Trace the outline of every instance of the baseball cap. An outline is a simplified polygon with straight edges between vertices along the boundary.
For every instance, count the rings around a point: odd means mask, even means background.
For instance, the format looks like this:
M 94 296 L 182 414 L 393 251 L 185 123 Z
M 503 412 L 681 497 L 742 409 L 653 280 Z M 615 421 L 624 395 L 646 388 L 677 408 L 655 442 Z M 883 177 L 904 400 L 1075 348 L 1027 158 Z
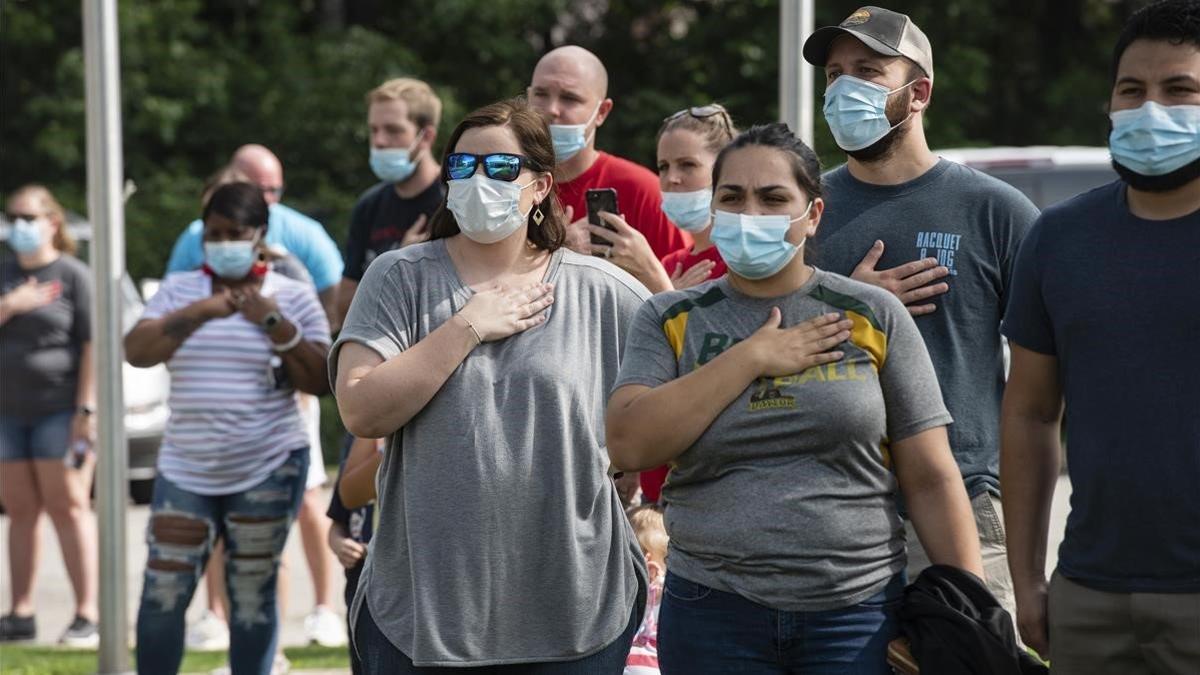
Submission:
M 822 27 L 809 36 L 803 47 L 803 56 L 809 63 L 819 67 L 826 65 L 830 48 L 835 39 L 845 34 L 853 36 L 874 51 L 889 56 L 904 56 L 915 62 L 931 79 L 933 75 L 932 49 L 927 37 L 907 15 L 874 6 L 866 6 L 858 9 L 838 25 Z

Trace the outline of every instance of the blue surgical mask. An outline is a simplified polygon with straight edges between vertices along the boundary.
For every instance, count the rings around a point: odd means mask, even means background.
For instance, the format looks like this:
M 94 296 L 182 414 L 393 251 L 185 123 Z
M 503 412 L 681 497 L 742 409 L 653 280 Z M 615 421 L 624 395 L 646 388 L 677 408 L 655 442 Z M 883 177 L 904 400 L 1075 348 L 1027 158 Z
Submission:
M 251 240 L 243 240 L 216 242 L 203 242 L 205 261 L 215 274 L 223 279 L 236 280 L 244 278 L 250 271 L 257 257 L 256 247 L 261 234 L 260 229 Z
M 1109 140 L 1110 152 L 1114 160 L 1135 173 L 1147 176 L 1158 176 L 1170 173 L 1200 158 L 1200 105 L 1184 105 L 1164 106 L 1148 100 L 1140 108 L 1110 112 L 1112 127 Z
M 711 218 L 710 207 L 711 209 L 712 187 L 690 192 L 662 192 L 662 210 L 669 220 L 682 230 L 693 233 L 701 231 L 709 225 Z
M 823 112 L 837 145 L 845 151 L 854 151 L 866 148 L 880 140 L 892 130 L 909 119 L 910 115 L 896 125 L 892 125 L 886 115 L 886 107 L 889 96 L 913 84 L 916 80 L 890 91 L 884 86 L 847 75 L 840 75 L 825 90 Z
M 369 162 L 371 169 L 380 180 L 393 183 L 401 182 L 408 179 L 415 171 L 416 163 L 412 157 L 413 152 L 422 137 L 419 132 L 411 148 L 370 148 Z
M 591 135 L 587 133 L 587 129 L 598 115 L 599 103 L 585 124 L 571 125 L 562 125 L 550 124 L 549 128 L 553 142 L 556 164 L 560 164 L 569 160 L 585 147 L 590 140 Z
M 786 237 L 792 223 L 807 216 L 812 207 L 812 201 L 803 215 L 791 219 L 786 215 L 758 215 L 740 214 L 717 210 L 714 215 L 714 221 L 711 238 L 726 265 L 737 275 L 747 279 L 755 280 L 767 278 L 779 272 L 793 259 L 805 242 L 797 246 L 787 241 Z
M 45 233 L 38 220 L 28 220 L 20 218 L 14 220 L 9 241 L 9 246 L 17 254 L 30 254 L 35 252 L 45 243 Z

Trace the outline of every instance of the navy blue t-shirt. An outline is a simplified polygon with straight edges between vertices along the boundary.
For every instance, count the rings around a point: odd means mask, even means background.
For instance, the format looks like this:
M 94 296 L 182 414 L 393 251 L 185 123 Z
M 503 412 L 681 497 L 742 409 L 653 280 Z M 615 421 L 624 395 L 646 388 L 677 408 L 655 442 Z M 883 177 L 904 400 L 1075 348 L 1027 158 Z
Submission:
M 1059 571 L 1067 578 L 1097 590 L 1115 592 L 1200 593 L 1200 210 L 1174 220 L 1154 221 L 1137 218 L 1128 207 L 1124 182 L 1116 181 L 1044 211 L 1019 251 L 1003 332 L 1012 342 L 1030 350 L 1056 357 L 1067 408 L 1066 456 L 1073 491 L 1065 538 L 1059 551 Z

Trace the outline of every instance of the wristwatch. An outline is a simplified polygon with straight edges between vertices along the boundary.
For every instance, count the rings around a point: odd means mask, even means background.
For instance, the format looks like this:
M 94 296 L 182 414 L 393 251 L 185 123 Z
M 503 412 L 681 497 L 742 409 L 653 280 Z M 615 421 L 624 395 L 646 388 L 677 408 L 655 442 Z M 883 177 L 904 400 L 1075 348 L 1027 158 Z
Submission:
M 270 311 L 263 319 L 260 325 L 265 331 L 270 331 L 284 319 L 278 311 Z

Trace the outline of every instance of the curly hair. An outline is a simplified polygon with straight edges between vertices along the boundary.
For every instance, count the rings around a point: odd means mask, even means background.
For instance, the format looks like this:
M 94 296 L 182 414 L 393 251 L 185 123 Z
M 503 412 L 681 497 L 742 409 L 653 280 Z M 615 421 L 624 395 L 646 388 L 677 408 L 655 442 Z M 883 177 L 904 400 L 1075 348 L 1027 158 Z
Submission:
M 1115 82 L 1120 60 L 1128 47 L 1135 41 L 1141 39 L 1166 41 L 1174 45 L 1191 44 L 1200 48 L 1200 0 L 1162 0 L 1142 8 L 1131 15 L 1123 28 L 1114 48 L 1112 67 L 1112 75 Z

